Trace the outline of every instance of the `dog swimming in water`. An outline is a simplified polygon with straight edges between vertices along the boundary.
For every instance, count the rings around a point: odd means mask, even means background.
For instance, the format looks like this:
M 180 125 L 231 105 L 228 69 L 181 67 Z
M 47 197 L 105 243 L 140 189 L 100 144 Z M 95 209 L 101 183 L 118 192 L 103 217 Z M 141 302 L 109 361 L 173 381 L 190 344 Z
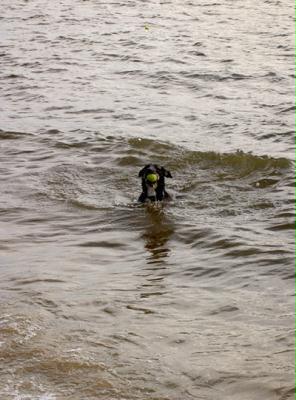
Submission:
M 160 166 L 154 164 L 150 164 L 143 167 L 140 171 L 138 176 L 142 179 L 142 192 L 137 200 L 142 203 L 149 202 L 161 201 L 166 199 L 168 200 L 172 198 L 165 189 L 165 178 L 172 178 L 171 172 L 162 167 L 158 167 Z

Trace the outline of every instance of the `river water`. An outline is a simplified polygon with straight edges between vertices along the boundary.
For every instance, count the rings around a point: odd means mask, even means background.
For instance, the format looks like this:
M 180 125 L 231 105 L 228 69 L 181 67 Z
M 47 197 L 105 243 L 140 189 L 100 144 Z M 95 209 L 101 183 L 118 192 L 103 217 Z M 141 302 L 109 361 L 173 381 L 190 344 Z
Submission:
M 194 400 L 289 400 L 294 398 L 294 105 L 294 5 L 286 0 L 257 2 L 249 0 L 135 1 L 64 0 L 53 2 L 42 0 L 2 0 L 0 7 L 1 114 L 0 137 L 0 239 L 0 299 L 0 398 L 4 400 Z M 171 204 L 146 207 L 136 203 L 141 188 L 137 171 L 149 162 L 159 163 L 171 171 L 173 179 L 167 180 L 168 191 L 174 196 Z

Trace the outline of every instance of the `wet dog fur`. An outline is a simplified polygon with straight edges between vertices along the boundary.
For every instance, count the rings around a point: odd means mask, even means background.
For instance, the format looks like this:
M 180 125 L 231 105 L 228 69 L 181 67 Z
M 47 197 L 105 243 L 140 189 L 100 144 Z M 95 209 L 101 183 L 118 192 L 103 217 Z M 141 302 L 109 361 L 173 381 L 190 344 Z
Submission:
M 152 201 L 150 202 L 161 201 L 166 199 L 168 200 L 172 198 L 165 189 L 165 178 L 172 178 L 171 172 L 162 167 L 157 166 L 159 165 L 153 164 L 149 164 L 140 170 L 138 175 L 141 179 L 142 187 L 142 192 L 137 200 L 142 203 Z M 148 174 L 156 174 L 158 178 L 156 183 L 152 185 L 147 179 Z

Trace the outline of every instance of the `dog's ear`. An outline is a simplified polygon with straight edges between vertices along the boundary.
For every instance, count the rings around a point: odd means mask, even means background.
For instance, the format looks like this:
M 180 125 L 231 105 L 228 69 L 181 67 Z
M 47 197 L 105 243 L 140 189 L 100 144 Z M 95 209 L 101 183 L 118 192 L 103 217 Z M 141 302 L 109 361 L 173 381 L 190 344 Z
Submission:
M 161 169 L 163 176 L 168 178 L 172 178 L 172 176 L 170 172 L 170 171 L 167 170 L 163 167 L 161 167 Z
M 139 171 L 138 177 L 143 177 L 144 174 L 147 169 L 147 165 Z

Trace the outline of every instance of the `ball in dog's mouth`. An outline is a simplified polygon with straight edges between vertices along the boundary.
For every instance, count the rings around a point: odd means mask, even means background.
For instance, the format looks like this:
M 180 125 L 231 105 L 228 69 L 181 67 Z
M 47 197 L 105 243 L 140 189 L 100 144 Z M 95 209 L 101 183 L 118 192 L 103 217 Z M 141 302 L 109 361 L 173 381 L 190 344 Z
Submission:
M 159 178 L 159 176 L 158 175 L 154 173 L 147 174 L 145 181 L 147 185 L 147 195 L 149 198 L 156 197 L 156 193 L 155 190 L 156 190 Z
M 158 175 L 154 173 L 151 173 L 147 175 L 146 178 L 146 182 L 151 185 L 157 184 L 158 178 L 159 178 Z

